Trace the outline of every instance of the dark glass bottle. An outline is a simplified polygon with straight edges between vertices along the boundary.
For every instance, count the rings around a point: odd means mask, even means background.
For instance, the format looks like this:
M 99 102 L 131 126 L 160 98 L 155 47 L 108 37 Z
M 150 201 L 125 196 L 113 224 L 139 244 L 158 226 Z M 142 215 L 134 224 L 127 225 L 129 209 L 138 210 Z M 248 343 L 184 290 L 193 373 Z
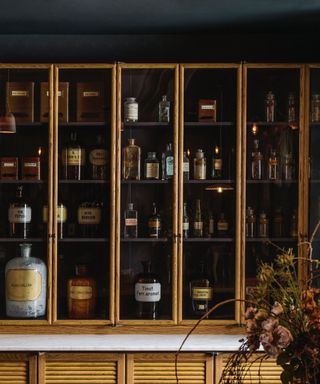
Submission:
M 170 143 L 168 143 L 166 148 L 165 157 L 165 179 L 169 179 L 173 177 L 174 171 L 174 159 L 173 155 L 172 144 Z
M 70 140 L 62 150 L 62 155 L 63 177 L 64 179 L 73 180 L 80 180 L 84 178 L 85 162 L 86 159 L 85 150 L 77 140 L 77 136 L 76 132 L 72 132 L 70 136 Z
M 16 192 L 16 198 L 14 202 L 10 203 L 8 211 L 9 229 L 9 235 L 12 237 L 26 238 L 30 236 L 31 227 L 32 211 L 31 207 L 28 203 L 23 196 L 23 186 L 18 186 Z
M 136 316 L 139 318 L 148 319 L 157 319 L 158 315 L 159 305 L 161 298 L 161 285 L 157 275 L 151 272 L 151 261 L 142 261 L 143 268 L 143 272 L 138 275 L 135 285 Z
M 107 152 L 105 148 L 105 144 L 103 135 L 97 135 L 97 143 L 95 147 L 90 151 L 89 156 L 89 177 L 94 180 L 105 180 L 107 176 Z
M 157 238 L 161 237 L 162 223 L 161 217 L 159 213 L 157 212 L 157 208 L 156 203 L 153 203 L 152 214 L 149 219 L 148 222 L 148 227 L 149 237 L 153 238 Z
M 192 305 L 192 310 L 193 314 L 198 315 L 203 315 L 208 311 L 210 302 L 212 301 L 213 295 L 213 284 L 210 280 L 208 273 L 206 271 L 206 267 L 204 261 L 201 260 L 198 273 L 194 275 L 190 281 L 190 294 Z
M 147 157 L 145 160 L 144 165 L 144 175 L 145 179 L 159 179 L 159 162 L 156 156 L 156 152 L 148 152 Z
M 222 163 L 221 150 L 219 146 L 215 144 L 213 152 L 212 161 L 211 178 L 214 179 L 221 178 L 222 176 Z
M 223 236 L 228 236 L 229 232 L 229 224 L 225 217 L 224 213 L 222 213 L 221 212 L 220 217 L 217 223 L 217 230 L 218 236 L 225 237 Z
M 189 237 L 189 219 L 187 211 L 187 203 L 184 203 L 183 210 L 183 238 L 186 239 Z
M 138 236 L 138 214 L 137 210 L 134 209 L 134 207 L 133 203 L 129 203 L 127 208 L 124 212 L 124 238 L 137 238 Z
M 77 215 L 78 221 L 79 235 L 85 237 L 99 237 L 101 234 L 101 225 L 102 219 L 101 208 L 101 204 L 97 202 L 84 202 L 79 205 Z
M 186 152 L 184 152 L 183 155 L 183 179 L 184 181 L 188 181 L 190 177 L 190 163 L 189 158 Z
M 200 199 L 197 199 L 196 202 L 196 206 L 194 218 L 193 223 L 193 236 L 196 237 L 203 237 L 203 220 L 202 216 Z

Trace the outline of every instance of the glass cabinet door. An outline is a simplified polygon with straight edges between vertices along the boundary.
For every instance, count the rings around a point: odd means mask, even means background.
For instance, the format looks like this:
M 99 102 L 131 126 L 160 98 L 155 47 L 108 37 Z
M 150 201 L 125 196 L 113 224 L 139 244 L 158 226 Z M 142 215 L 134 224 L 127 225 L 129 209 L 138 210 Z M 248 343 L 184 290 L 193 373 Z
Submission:
M 179 315 L 180 321 L 189 322 L 200 318 L 214 305 L 224 300 L 231 300 L 238 297 L 239 272 L 238 268 L 239 258 L 239 212 L 240 206 L 237 202 L 240 191 L 239 187 L 240 167 L 239 156 L 241 155 L 239 135 L 240 125 L 240 79 L 241 73 L 239 65 L 213 66 L 183 65 L 181 73 L 181 91 L 184 99 L 181 105 L 180 156 L 180 184 L 181 188 L 180 213 L 180 229 L 181 237 L 180 258 L 180 284 L 182 304 Z M 215 311 L 207 319 L 218 322 L 235 322 L 237 304 L 230 302 Z
M 117 230 L 117 320 L 121 323 L 142 323 L 159 324 L 175 322 L 176 272 L 176 246 L 177 234 L 176 221 L 177 203 L 177 90 L 178 74 L 176 65 L 124 65 L 119 66 L 119 89 L 121 96 L 118 100 L 118 170 L 119 188 L 117 208 L 118 215 Z
M 277 66 L 245 65 L 245 71 L 246 107 L 244 118 L 246 128 L 244 136 L 246 148 L 245 170 L 246 174 L 246 199 L 243 213 L 245 217 L 246 261 L 245 282 L 247 291 L 256 284 L 256 272 L 260 262 L 271 262 L 276 255 L 280 248 L 293 248 L 296 255 L 298 251 L 297 246 L 298 236 L 299 176 L 300 160 L 299 156 L 300 144 L 299 139 L 302 126 L 300 119 L 300 86 L 300 69 L 299 65 Z
M 52 97 L 53 75 L 50 66 L 46 65 L 0 65 L 0 72 L 0 194 L 0 205 L 2 213 L 0 223 L 0 271 L 1 275 L 0 304 L 0 321 L 2 325 L 17 320 L 33 321 L 46 323 L 50 319 L 51 293 L 48 288 L 47 282 L 50 278 L 51 252 L 51 227 L 47 227 L 48 220 L 44 221 L 42 207 L 46 206 L 46 219 L 51 211 L 50 199 L 52 184 L 52 150 L 51 146 L 52 128 Z
M 113 170 L 115 150 L 115 67 L 111 65 L 91 66 L 62 66 L 57 66 L 55 87 L 56 92 L 55 101 L 56 105 L 55 126 L 56 156 L 55 160 L 56 173 L 53 218 L 56 238 L 55 247 L 56 265 L 55 288 L 56 295 L 54 320 L 59 322 L 78 321 L 93 323 L 107 323 L 113 321 L 113 299 L 114 274 L 113 267 L 114 199 L 115 174 Z

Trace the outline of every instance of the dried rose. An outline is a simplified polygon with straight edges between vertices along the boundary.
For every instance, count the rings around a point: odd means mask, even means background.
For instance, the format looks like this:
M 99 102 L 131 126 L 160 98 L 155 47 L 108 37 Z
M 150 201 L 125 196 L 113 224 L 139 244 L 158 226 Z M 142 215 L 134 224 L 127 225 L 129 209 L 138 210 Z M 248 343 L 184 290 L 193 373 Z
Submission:
M 255 311 L 256 313 L 256 308 L 252 307 L 248 307 L 246 310 L 245 314 L 245 318 L 246 320 L 251 319 L 255 318 L 254 317 Z
M 269 318 L 262 322 L 262 329 L 266 332 L 271 332 L 277 327 L 279 323 L 277 319 L 273 318 Z
M 271 332 L 263 332 L 262 334 L 261 332 L 259 339 L 262 345 L 267 344 L 271 344 L 273 341 L 273 336 Z
M 258 275 L 258 280 L 260 280 L 262 282 L 268 282 L 270 279 L 274 274 L 274 272 L 273 267 L 267 264 L 263 264 L 261 267 L 260 271 Z
M 293 337 L 291 333 L 286 327 L 279 325 L 279 326 L 275 328 L 273 334 L 276 341 L 277 347 L 281 348 L 285 348 L 289 346 L 289 344 L 293 341 Z
M 264 344 L 262 343 L 264 349 L 267 354 L 274 357 L 277 357 L 281 351 L 281 350 L 272 344 L 266 343 Z
M 257 329 L 257 324 L 255 320 L 254 319 L 250 319 L 246 321 L 246 331 L 249 335 L 250 334 L 256 333 Z
M 284 312 L 284 310 L 282 306 L 279 302 L 275 302 L 271 310 L 271 313 L 276 316 L 278 316 Z

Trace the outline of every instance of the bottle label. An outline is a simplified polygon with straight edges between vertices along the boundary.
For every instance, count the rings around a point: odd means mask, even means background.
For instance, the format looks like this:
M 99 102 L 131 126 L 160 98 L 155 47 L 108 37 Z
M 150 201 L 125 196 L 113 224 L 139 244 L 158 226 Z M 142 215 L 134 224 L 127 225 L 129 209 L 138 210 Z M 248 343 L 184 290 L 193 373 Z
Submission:
M 40 272 L 36 270 L 30 269 L 13 269 L 6 272 L 6 294 L 8 300 L 17 301 L 32 301 L 36 300 L 40 297 L 41 293 L 42 283 L 42 277 Z
M 222 159 L 213 159 L 213 169 L 216 170 L 221 170 L 222 168 Z
M 193 287 L 192 290 L 192 299 L 195 300 L 212 300 L 213 296 L 213 288 L 211 287 Z
M 174 170 L 174 161 L 173 156 L 168 156 L 166 159 L 166 172 L 167 176 L 173 176 Z
M 11 167 L 9 168 L 13 167 L 16 167 L 16 163 L 12 162 L 5 162 L 0 165 L 4 168 Z
M 214 232 L 214 221 L 213 219 L 209 219 L 209 234 L 213 234 Z
M 185 231 L 189 230 L 189 222 L 183 222 L 183 230 Z
M 128 120 L 134 121 L 138 120 L 138 103 L 134 102 L 135 103 L 125 103 L 124 112 L 125 119 Z
M 220 222 L 220 220 L 217 224 L 217 227 L 218 231 L 228 231 L 228 222 Z
M 146 178 L 159 178 L 159 164 L 157 163 L 147 163 L 146 166 Z
M 11 91 L 11 96 L 15 97 L 19 96 L 18 97 L 24 96 L 22 97 L 29 97 L 29 93 L 28 91 L 20 90 L 15 90 Z
M 92 165 L 101 166 L 107 165 L 106 164 L 106 150 L 102 149 L 95 149 L 91 151 L 89 155 L 89 160 Z
M 10 223 L 30 223 L 31 221 L 31 207 L 26 206 L 24 207 L 12 207 L 12 205 L 9 209 L 8 215 L 8 219 Z
M 81 166 L 85 165 L 85 150 L 80 148 L 69 148 L 63 150 L 62 159 L 62 163 L 71 166 Z
M 137 226 L 138 222 L 137 218 L 126 218 L 125 221 L 125 226 Z
M 159 302 L 161 298 L 161 284 L 159 283 L 136 283 L 135 286 L 135 300 L 139 302 Z
M 203 228 L 203 222 L 194 222 L 194 229 L 197 230 L 202 230 Z
M 184 162 L 183 165 L 183 172 L 185 173 L 189 173 L 190 167 L 189 162 Z
M 34 162 L 25 162 L 24 161 L 23 166 L 29 168 L 34 168 L 38 166 L 38 163 Z
M 160 229 L 161 227 L 161 223 L 159 219 L 150 219 L 148 223 L 149 228 Z
M 97 91 L 87 91 L 83 92 L 83 97 L 97 97 L 101 94 Z
M 195 165 L 194 168 L 194 179 L 203 180 L 206 178 L 206 167 L 203 165 Z
M 92 225 L 100 224 L 101 220 L 101 209 L 99 208 L 84 208 L 80 207 L 79 209 L 78 207 L 78 223 L 83 225 L 87 224 Z
M 93 295 L 92 288 L 93 287 L 87 286 L 71 286 L 70 289 L 69 295 L 70 299 L 79 300 L 87 300 L 91 299 Z
M 57 207 L 57 222 L 60 223 L 65 223 L 67 220 L 67 210 L 65 206 L 61 205 Z M 42 215 L 43 223 L 47 223 L 48 221 L 48 207 L 46 206 L 43 207 Z

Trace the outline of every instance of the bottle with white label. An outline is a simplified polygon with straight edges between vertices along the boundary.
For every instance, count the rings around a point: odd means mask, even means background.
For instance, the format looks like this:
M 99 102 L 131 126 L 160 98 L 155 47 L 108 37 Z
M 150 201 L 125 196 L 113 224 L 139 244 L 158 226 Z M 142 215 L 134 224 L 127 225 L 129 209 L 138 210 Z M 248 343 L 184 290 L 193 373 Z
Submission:
M 62 150 L 62 156 L 61 160 L 62 162 L 63 178 L 70 180 L 79 180 L 84 179 L 85 164 L 86 160 L 86 155 L 85 150 L 77 140 L 77 136 L 76 132 L 71 132 L 70 140 Z
M 197 180 L 205 180 L 206 178 L 206 158 L 204 157 L 204 153 L 202 149 L 198 149 L 196 153 L 196 155 L 194 159 L 194 179 Z
M 213 284 L 210 280 L 209 276 L 206 272 L 206 267 L 204 261 L 201 261 L 200 264 L 199 273 L 195 274 L 190 281 L 190 293 L 192 305 L 192 310 L 193 314 L 198 315 L 202 315 L 206 313 L 209 309 L 209 305 L 213 298 Z
M 161 299 L 161 285 L 157 275 L 151 272 L 151 261 L 142 261 L 143 268 L 143 272 L 137 276 L 135 287 L 136 315 L 138 318 L 149 319 L 157 319 L 158 315 L 159 307 L 159 303 Z
M 93 278 L 88 276 L 88 266 L 85 264 L 78 264 L 75 268 L 75 276 L 68 279 L 67 286 L 68 313 L 68 317 L 74 319 L 90 319 L 94 317 L 96 308 L 96 282 Z
M 183 208 L 183 238 L 186 239 L 189 237 L 189 218 L 187 210 L 187 203 L 184 203 Z
M 6 303 L 6 316 L 13 318 L 36 318 L 46 315 L 46 309 L 47 277 L 47 268 L 45 264 L 41 259 L 31 256 L 31 244 L 22 243 L 24 244 L 20 244 L 21 253 L 21 257 L 15 257 L 8 262 L 5 269 Z
M 102 219 L 101 204 L 97 202 L 82 202 L 78 208 L 77 214 L 77 218 L 79 231 L 79 235 L 83 237 L 97 237 L 101 236 L 101 225 Z
M 137 210 L 134 209 L 134 207 L 133 203 L 129 203 L 127 208 L 124 212 L 124 238 L 137 238 L 138 236 L 138 214 Z
M 31 207 L 23 197 L 23 186 L 18 186 L 16 192 L 16 200 L 9 205 L 8 213 L 9 229 L 9 233 L 10 237 L 27 238 L 29 237 L 31 228 L 32 211 Z
M 127 122 L 134 122 L 138 121 L 138 102 L 137 102 L 135 97 L 129 97 L 125 99 L 124 106 L 124 121 Z
M 106 149 L 103 135 L 97 135 L 97 143 L 95 147 L 90 151 L 89 156 L 89 177 L 94 180 L 105 180 L 107 176 L 107 153 Z

